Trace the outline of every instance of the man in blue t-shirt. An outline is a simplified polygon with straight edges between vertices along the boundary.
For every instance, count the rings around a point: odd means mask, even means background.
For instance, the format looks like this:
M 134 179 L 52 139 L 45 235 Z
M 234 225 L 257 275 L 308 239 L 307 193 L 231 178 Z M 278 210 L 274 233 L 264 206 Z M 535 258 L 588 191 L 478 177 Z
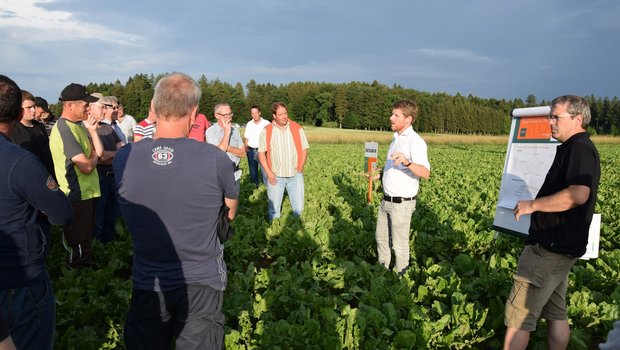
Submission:
M 50 224 L 65 225 L 72 220 L 72 209 L 70 201 L 59 188 L 55 180 L 37 157 L 19 146 L 12 143 L 9 137 L 16 123 L 22 117 L 21 98 L 21 91 L 14 81 L 0 74 L 0 160 L 0 178 L 3 182 L 0 186 L 0 314 L 7 320 L 9 333 L 17 349 L 52 349 L 55 331 L 55 301 L 49 274 L 45 262 L 51 240 L 49 232 Z M 7 335 L 0 331 L 0 341 Z
M 122 214 L 132 236 L 134 248 L 133 265 L 134 290 L 125 328 L 125 341 L 128 349 L 170 349 L 171 340 L 175 339 L 176 349 L 222 349 L 224 338 L 222 304 L 227 278 L 222 245 L 216 233 L 220 209 L 225 203 L 230 209 L 227 219 L 232 220 L 236 213 L 238 193 L 233 176 L 234 166 L 226 154 L 215 146 L 187 138 L 197 113 L 200 89 L 193 79 L 181 72 L 163 77 L 157 84 L 151 106 L 157 117 L 158 125 L 153 138 L 126 145 L 117 152 L 113 162 L 118 198 Z

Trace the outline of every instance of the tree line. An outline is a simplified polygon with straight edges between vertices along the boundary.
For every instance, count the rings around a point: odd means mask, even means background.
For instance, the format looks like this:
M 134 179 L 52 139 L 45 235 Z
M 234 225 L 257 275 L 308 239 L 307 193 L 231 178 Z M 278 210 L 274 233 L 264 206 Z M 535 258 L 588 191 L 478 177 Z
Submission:
M 235 115 L 235 122 L 244 123 L 250 119 L 249 108 L 257 104 L 263 112 L 263 117 L 270 118 L 270 105 L 276 101 L 283 101 L 288 105 L 290 118 L 305 125 L 373 130 L 390 130 L 389 115 L 393 102 L 398 99 L 407 98 L 415 100 L 420 110 L 414 129 L 421 132 L 479 134 L 508 134 L 510 127 L 510 111 L 517 108 L 545 105 L 551 101 L 539 100 L 532 94 L 524 100 L 517 98 L 511 100 L 490 98 L 486 99 L 473 96 L 451 95 L 444 93 L 429 93 L 406 88 L 398 85 L 388 86 L 375 81 L 371 83 L 359 82 L 342 83 L 310 82 L 295 82 L 277 85 L 269 83 L 260 84 L 251 79 L 245 86 L 238 82 L 233 85 L 218 79 L 208 80 L 203 74 L 197 81 L 202 91 L 199 111 L 213 121 L 212 110 L 218 102 L 229 102 Z M 125 107 L 125 111 L 140 120 L 146 117 L 156 82 L 164 75 L 135 74 L 124 85 L 118 80 L 113 83 L 91 83 L 87 85 L 88 91 L 117 96 Z M 609 97 L 584 96 L 590 103 L 592 114 L 590 133 L 620 135 L 620 102 L 617 97 Z M 55 114 L 59 114 L 61 106 L 57 104 L 51 107 Z

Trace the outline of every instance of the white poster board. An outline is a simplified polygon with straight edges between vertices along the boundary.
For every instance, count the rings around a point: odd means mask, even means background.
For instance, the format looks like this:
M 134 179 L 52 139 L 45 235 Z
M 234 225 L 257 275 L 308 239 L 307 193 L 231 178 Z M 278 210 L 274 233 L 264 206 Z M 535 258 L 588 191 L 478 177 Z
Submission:
M 493 229 L 502 232 L 522 237 L 527 237 L 530 224 L 530 215 L 523 215 L 517 223 L 514 215 L 514 208 L 518 201 L 534 199 L 542 185 L 556 153 L 556 148 L 560 143 L 552 138 L 548 117 L 550 110 L 550 106 L 522 108 L 512 110 L 511 128 L 494 221 Z M 600 232 L 600 215 L 596 215 L 591 224 L 589 242 L 586 254 L 583 258 L 596 258 L 598 254 L 598 244 Z

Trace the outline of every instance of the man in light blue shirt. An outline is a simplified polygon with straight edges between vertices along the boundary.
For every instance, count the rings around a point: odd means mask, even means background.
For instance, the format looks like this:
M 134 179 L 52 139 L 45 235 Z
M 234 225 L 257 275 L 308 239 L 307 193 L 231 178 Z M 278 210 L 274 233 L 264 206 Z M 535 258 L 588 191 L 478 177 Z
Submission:
M 206 142 L 215 145 L 227 154 L 235 166 L 235 180 L 238 186 L 241 175 L 241 170 L 238 169 L 240 159 L 246 156 L 246 152 L 243 140 L 237 127 L 233 126 L 232 122 L 233 114 L 230 105 L 226 103 L 219 103 L 214 108 L 214 115 L 217 120 L 218 121 L 205 131 Z

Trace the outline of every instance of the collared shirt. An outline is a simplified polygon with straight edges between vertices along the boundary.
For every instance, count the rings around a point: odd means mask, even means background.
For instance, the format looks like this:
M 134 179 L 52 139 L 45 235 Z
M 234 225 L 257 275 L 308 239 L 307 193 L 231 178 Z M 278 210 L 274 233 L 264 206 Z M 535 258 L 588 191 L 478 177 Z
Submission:
M 394 152 L 402 152 L 409 161 L 423 166 L 430 170 L 430 165 L 427 154 L 427 146 L 423 139 L 414 131 L 412 127 L 408 127 L 401 135 L 394 133 L 394 138 L 388 150 L 386 164 L 383 170 L 383 176 L 382 180 L 384 193 L 389 196 L 408 197 L 413 197 L 417 195 L 419 188 L 419 178 L 407 167 L 401 164 L 395 165 L 391 157 Z
M 290 128 L 290 123 L 287 123 L 286 127 L 282 129 L 274 125 L 271 140 L 270 150 L 271 152 L 272 170 L 277 177 L 291 177 L 296 175 L 298 171 L 297 166 L 297 152 Z M 261 132 L 259 140 L 259 152 L 267 152 L 266 137 L 266 132 L 264 128 Z M 303 128 L 300 128 L 300 136 L 302 149 L 308 149 L 309 147 Z
M 258 148 L 259 146 L 260 135 L 262 130 L 271 123 L 261 117 L 258 123 L 254 122 L 254 120 L 250 120 L 246 125 L 244 133 L 244 138 L 248 140 L 247 143 L 248 147 L 253 148 Z
M 133 130 L 137 123 L 133 117 L 131 115 L 125 114 L 122 121 L 118 120 L 116 123 L 124 135 L 126 140 L 125 143 L 130 142 L 134 141 L 133 140 L 134 131 Z
M 223 128 L 217 123 L 215 123 L 207 129 L 205 133 L 206 141 L 208 143 L 218 146 L 222 140 L 225 133 Z M 239 130 L 235 127 L 231 127 L 231 133 L 229 137 L 229 147 L 242 148 L 245 147 L 241 138 Z M 241 159 L 229 152 L 225 152 L 228 156 L 233 162 L 236 165 L 238 165 Z

